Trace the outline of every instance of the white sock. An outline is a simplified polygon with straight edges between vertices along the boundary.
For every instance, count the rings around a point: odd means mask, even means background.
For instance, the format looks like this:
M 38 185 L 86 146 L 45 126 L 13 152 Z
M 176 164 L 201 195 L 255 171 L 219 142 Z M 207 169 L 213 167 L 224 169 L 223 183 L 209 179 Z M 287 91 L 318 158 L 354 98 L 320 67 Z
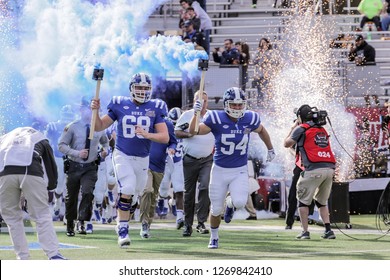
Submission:
M 176 216 L 177 219 L 175 220 L 183 219 L 183 210 L 180 209 L 180 211 L 178 208 L 177 213 L 177 218 Z
M 212 240 L 213 239 L 219 239 L 219 234 L 218 236 L 219 228 L 220 227 L 214 228 L 211 227 L 211 235 L 210 239 Z
M 226 203 L 227 207 L 231 208 L 235 207 L 233 205 L 231 196 L 228 196 L 226 199 Z

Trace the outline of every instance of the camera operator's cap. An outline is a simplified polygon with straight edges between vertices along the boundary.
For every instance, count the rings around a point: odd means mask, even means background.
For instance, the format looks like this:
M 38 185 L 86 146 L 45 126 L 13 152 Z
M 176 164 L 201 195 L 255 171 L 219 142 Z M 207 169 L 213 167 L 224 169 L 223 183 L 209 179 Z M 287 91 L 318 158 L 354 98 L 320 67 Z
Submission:
M 362 40 L 364 40 L 364 37 L 362 35 L 358 35 L 355 40 L 356 42 Z
M 184 22 L 184 26 L 187 27 L 194 24 L 192 22 L 191 20 L 187 20 L 185 21 Z
M 296 113 L 297 117 L 301 117 L 302 120 L 308 120 L 312 119 L 312 109 L 309 105 L 305 104 L 298 109 Z

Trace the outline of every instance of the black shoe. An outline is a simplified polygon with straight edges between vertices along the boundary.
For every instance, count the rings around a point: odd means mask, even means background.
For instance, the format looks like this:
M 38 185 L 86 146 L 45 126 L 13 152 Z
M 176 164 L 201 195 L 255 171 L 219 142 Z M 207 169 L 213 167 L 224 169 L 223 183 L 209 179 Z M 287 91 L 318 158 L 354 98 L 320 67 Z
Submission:
M 287 230 L 291 230 L 292 229 L 292 225 L 286 225 L 285 229 Z
M 75 236 L 74 226 L 74 222 L 72 221 L 67 221 L 67 230 L 66 234 L 68 237 L 72 237 Z
M 86 235 L 87 234 L 86 231 L 84 221 L 79 221 L 77 224 L 77 230 L 78 234 Z
M 250 217 L 246 218 L 246 220 L 257 220 L 257 216 L 248 216 Z
M 191 226 L 187 224 L 184 225 L 183 234 L 182 233 L 183 237 L 190 237 L 192 234 L 192 226 Z
M 209 232 L 209 230 L 205 227 L 204 223 L 199 222 L 196 228 L 197 232 L 201 234 L 208 234 Z

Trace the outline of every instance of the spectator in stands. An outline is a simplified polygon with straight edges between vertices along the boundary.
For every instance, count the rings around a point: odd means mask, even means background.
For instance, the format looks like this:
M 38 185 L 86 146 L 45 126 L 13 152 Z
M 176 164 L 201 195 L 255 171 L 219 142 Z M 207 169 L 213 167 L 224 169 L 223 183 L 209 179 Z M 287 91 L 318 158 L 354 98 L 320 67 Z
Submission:
M 228 65 L 226 64 L 236 65 L 240 64 L 240 54 L 238 50 L 234 47 L 233 46 L 233 40 L 231 39 L 225 39 L 224 44 L 224 49 L 220 48 L 215 48 L 213 52 L 213 57 L 214 61 L 218 63 Z M 221 51 L 221 55 L 219 54 Z
M 358 6 L 358 10 L 363 16 L 363 17 L 360 23 L 360 27 L 362 30 L 364 26 L 367 22 L 371 21 L 374 22 L 375 25 L 378 31 L 381 31 L 380 14 L 382 10 L 383 6 L 382 1 L 380 0 L 361 0 L 361 1 Z
M 190 7 L 186 9 L 186 13 L 189 20 L 191 20 L 194 26 L 194 28 L 196 31 L 200 31 L 201 22 L 200 18 L 197 18 L 196 15 L 195 11 L 193 7 Z
M 252 8 L 257 8 L 257 0 L 252 0 Z
M 250 58 L 249 47 L 246 43 L 239 41 L 240 42 L 236 42 L 235 45 L 240 54 L 240 65 L 242 66 L 241 73 L 242 85 L 241 83 L 240 88 L 244 91 L 245 91 L 247 82 L 248 82 L 248 67 Z
M 259 43 L 257 53 L 253 61 L 254 69 L 254 73 L 253 86 L 257 88 L 258 96 L 259 100 L 262 101 L 264 100 L 265 90 L 268 85 L 270 76 L 270 69 L 272 65 L 271 55 L 272 53 L 272 46 L 268 38 L 262 38 Z
M 180 5 L 181 3 L 182 8 L 187 9 L 190 7 L 192 7 L 196 13 L 196 17 L 200 19 L 200 31 L 204 33 L 205 39 L 205 50 L 208 55 L 209 55 L 210 51 L 209 47 L 211 28 L 212 30 L 212 24 L 211 19 L 208 15 L 207 12 L 199 5 L 201 4 L 196 1 L 188 0 L 180 0 Z
M 371 65 L 375 64 L 375 60 L 376 52 L 374 48 L 365 41 L 362 35 L 358 35 L 355 41 L 355 47 L 351 46 L 348 56 L 349 61 L 355 61 L 356 65 Z
M 186 41 L 185 39 L 188 39 L 197 46 L 203 47 L 202 48 L 204 51 L 206 47 L 204 34 L 195 30 L 193 23 L 191 20 L 188 20 L 184 22 L 184 28 L 185 32 L 183 35 L 183 40 Z
M 383 7 L 383 10 L 381 23 L 381 27 L 383 31 L 388 31 L 390 23 L 390 0 L 385 0 Z

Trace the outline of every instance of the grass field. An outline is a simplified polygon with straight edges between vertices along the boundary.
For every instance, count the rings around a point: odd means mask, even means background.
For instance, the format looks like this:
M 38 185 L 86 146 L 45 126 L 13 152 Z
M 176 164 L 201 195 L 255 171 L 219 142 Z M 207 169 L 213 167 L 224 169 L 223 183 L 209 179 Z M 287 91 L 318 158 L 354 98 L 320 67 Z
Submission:
M 376 229 L 374 215 L 350 216 L 353 229 L 345 229 L 345 224 L 338 224 L 342 232 L 335 228 L 337 240 L 322 240 L 320 237 L 323 231 L 323 227 L 319 225 L 310 225 L 311 240 L 295 240 L 295 236 L 300 232 L 299 221 L 295 224 L 293 230 L 284 230 L 284 220 L 280 218 L 250 221 L 242 220 L 234 220 L 229 224 L 221 223 L 220 234 L 220 248 L 216 250 L 207 249 L 209 235 L 201 235 L 195 231 L 191 237 L 185 238 L 181 236 L 182 231 L 175 229 L 174 220 L 156 220 L 152 227 L 152 238 L 143 240 L 139 235 L 140 224 L 136 222 L 130 222 L 130 236 L 133 244 L 127 249 L 120 249 L 117 245 L 117 237 L 114 230 L 114 225 L 95 225 L 95 230 L 93 234 L 84 236 L 80 235 L 70 238 L 65 235 L 65 226 L 56 221 L 56 226 L 59 241 L 63 246 L 70 245 L 82 246 L 79 248 L 61 249 L 62 254 L 72 260 L 83 260 L 166 259 L 179 259 L 198 260 L 211 259 L 251 260 L 255 259 L 278 260 L 376 260 L 390 260 L 390 235 L 382 237 L 383 234 Z M 14 250 L 5 250 L 4 246 L 11 246 L 8 233 L 1 232 L 0 237 L 0 260 L 15 260 Z M 47 259 L 41 249 L 31 250 L 32 259 Z M 29 243 L 37 242 L 36 234 L 32 232 L 27 234 Z

